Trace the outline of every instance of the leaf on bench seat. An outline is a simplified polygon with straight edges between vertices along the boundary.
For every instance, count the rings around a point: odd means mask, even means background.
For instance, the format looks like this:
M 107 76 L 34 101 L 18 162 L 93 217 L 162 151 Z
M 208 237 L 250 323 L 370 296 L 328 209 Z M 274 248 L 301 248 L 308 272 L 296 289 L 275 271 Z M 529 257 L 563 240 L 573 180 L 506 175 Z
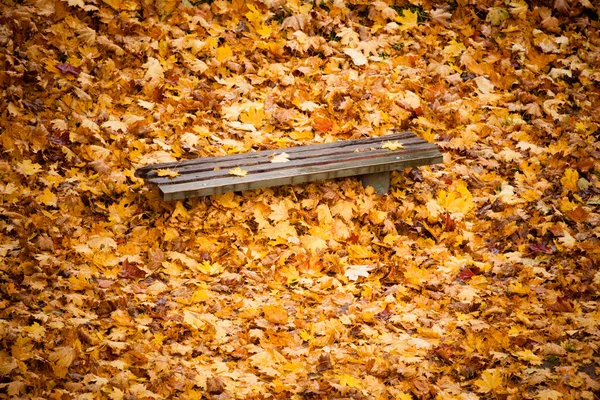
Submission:
M 271 163 L 282 163 L 289 162 L 289 154 L 288 154 L 284 152 L 279 154 L 278 154 L 271 159 Z
M 172 170 L 167 168 L 168 169 L 157 169 L 156 171 L 158 176 L 161 177 L 167 177 L 174 178 L 180 175 L 181 174 L 177 171 Z
M 248 171 L 244 170 L 239 167 L 235 167 L 237 168 L 231 169 L 229 170 L 229 174 L 241 177 L 243 177 L 247 175 Z
M 382 148 L 391 150 L 392 151 L 405 148 L 403 147 L 405 146 L 401 143 L 397 141 L 387 141 L 382 144 Z

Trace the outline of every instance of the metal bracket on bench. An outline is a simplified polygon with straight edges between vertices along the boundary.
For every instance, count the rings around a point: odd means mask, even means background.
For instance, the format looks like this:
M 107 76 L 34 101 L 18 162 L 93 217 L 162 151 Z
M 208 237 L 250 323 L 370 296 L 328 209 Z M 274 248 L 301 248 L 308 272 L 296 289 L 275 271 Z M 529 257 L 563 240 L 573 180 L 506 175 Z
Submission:
M 375 189 L 376 193 L 379 195 L 387 194 L 389 190 L 390 184 L 390 171 L 361 175 L 360 179 L 364 187 L 371 186 Z

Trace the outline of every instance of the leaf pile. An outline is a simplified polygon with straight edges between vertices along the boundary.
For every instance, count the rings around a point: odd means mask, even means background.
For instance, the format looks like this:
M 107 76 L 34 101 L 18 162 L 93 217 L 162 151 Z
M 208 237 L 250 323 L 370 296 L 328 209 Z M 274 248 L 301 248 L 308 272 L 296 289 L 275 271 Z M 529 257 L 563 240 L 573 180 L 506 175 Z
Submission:
M 462 398 L 593 399 L 600 391 L 599 309 L 600 273 L 600 43 L 598 13 L 588 0 L 451 2 L 280 1 L 66 0 L 7 0 L 0 7 L 0 258 L 0 398 L 192 398 Z M 380 135 L 406 128 L 439 145 L 445 152 L 444 165 L 394 173 L 391 194 L 379 197 L 352 178 L 165 203 L 132 172 L 139 166 L 159 162 Z

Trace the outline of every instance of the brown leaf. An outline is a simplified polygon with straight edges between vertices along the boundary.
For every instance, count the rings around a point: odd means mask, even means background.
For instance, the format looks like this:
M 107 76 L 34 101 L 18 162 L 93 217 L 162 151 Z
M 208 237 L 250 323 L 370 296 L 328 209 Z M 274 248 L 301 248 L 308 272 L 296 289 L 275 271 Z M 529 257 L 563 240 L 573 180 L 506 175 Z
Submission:
M 331 358 L 329 353 L 324 353 L 319 356 L 318 361 L 317 367 L 317 371 L 321 372 L 332 368 Z
M 71 65 L 72 64 L 64 63 L 60 63 L 55 66 L 64 74 L 70 74 L 76 77 L 78 77 L 80 73 L 80 69 Z
M 37 99 L 32 102 L 25 100 L 22 101 L 24 108 L 30 111 L 35 113 L 43 111 L 45 109 L 45 105 L 42 100 L 38 99 Z
M 556 301 L 553 303 L 547 306 L 547 309 L 551 311 L 560 312 L 572 312 L 574 311 L 574 307 L 571 301 L 568 299 L 564 297 L 557 297 Z
M 136 266 L 135 263 L 130 263 L 127 257 L 123 262 L 119 276 L 120 278 L 129 279 L 138 279 L 146 277 L 146 272 Z
M 220 394 L 224 392 L 225 388 L 223 380 L 219 377 L 211 377 L 209 378 L 208 378 L 206 383 L 207 389 L 208 392 L 212 394 Z

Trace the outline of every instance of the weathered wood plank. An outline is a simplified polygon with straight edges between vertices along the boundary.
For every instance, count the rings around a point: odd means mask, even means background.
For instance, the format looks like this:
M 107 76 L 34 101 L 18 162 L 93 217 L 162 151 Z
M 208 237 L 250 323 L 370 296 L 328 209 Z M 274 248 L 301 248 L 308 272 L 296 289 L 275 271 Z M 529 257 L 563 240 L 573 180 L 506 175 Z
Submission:
M 336 178 L 377 173 L 438 163 L 442 161 L 442 156 L 437 149 L 432 149 L 413 154 L 395 155 L 321 165 L 317 165 L 292 169 L 279 170 L 241 177 L 230 176 L 204 181 L 198 181 L 176 184 L 163 184 L 158 186 L 163 199 L 169 201 L 186 199 L 186 198 L 224 193 L 233 191 L 252 190 L 267 187 L 310 182 Z

